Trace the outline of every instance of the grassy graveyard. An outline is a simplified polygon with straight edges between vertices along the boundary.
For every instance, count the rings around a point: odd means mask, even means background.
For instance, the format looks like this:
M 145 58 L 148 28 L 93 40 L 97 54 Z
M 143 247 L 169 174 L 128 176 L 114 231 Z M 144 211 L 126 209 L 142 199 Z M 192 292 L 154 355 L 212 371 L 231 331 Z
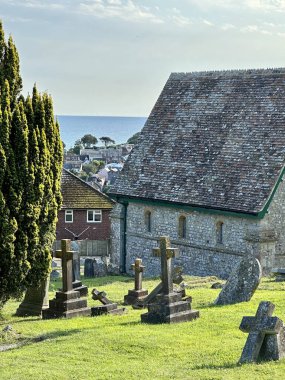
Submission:
M 285 321 L 285 283 L 276 283 L 272 277 L 264 279 L 250 302 L 227 306 L 213 306 L 213 302 L 221 289 L 211 289 L 211 284 L 218 280 L 214 278 L 201 278 L 184 276 L 188 285 L 187 294 L 193 297 L 192 308 L 200 311 L 200 318 L 191 322 L 168 325 L 155 325 L 141 324 L 140 315 L 147 310 L 134 310 L 129 306 L 127 314 L 120 316 L 83 317 L 71 319 L 43 320 L 36 317 L 20 318 L 13 315 L 19 303 L 11 300 L 5 307 L 0 317 L 0 351 L 9 344 L 18 344 L 17 348 L 0 352 L 0 378 L 4 380 L 9 379 L 44 379 L 48 380 L 75 379 L 233 379 L 284 379 L 285 367 L 285 359 L 275 362 L 241 365 L 237 364 L 247 337 L 239 328 L 243 316 L 255 314 L 260 301 L 268 300 L 277 305 L 273 314 Z M 83 280 L 90 290 L 94 287 L 105 291 L 110 299 L 121 304 L 124 296 L 128 290 L 133 288 L 133 278 L 120 276 Z M 55 292 L 60 286 L 60 280 L 50 284 L 50 299 L 54 297 Z M 158 283 L 158 279 L 144 280 L 144 287 L 150 290 Z M 3 328 L 8 325 L 12 326 L 12 332 L 2 332 Z M 88 303 L 92 307 L 97 303 L 89 295 Z

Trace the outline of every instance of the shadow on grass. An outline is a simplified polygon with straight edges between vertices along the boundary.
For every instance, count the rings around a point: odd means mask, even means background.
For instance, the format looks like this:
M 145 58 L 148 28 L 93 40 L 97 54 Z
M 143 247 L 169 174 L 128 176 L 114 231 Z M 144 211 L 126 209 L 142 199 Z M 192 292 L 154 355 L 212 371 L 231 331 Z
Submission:
M 210 365 L 200 365 L 194 366 L 190 369 L 196 370 L 211 369 L 217 369 L 215 370 L 224 369 L 231 369 L 240 367 L 240 364 L 236 363 L 228 363 L 224 365 L 208 364 Z
M 82 332 L 82 330 L 78 329 L 74 329 L 72 330 L 68 330 L 49 332 L 51 333 L 42 334 L 38 336 L 30 338 L 20 337 L 19 340 L 13 343 L 3 344 L 5 345 L 0 345 L 0 352 L 3 352 L 8 351 L 14 349 L 18 349 L 23 347 L 29 345 L 42 342 L 47 340 L 51 340 L 56 339 L 60 337 L 63 337 L 68 336 Z
M 140 320 L 136 320 L 138 321 L 124 322 L 118 322 L 117 324 L 121 326 L 135 326 L 140 325 L 142 324 Z

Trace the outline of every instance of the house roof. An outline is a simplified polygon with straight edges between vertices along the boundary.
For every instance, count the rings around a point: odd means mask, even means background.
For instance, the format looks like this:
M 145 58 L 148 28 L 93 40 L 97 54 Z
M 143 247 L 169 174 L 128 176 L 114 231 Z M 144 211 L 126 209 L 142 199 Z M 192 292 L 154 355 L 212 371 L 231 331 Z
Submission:
M 124 196 L 140 199 L 162 201 L 205 208 L 253 214 L 259 214 L 268 203 L 282 173 L 285 156 L 285 68 L 273 69 L 181 73 L 171 74 L 144 127 L 139 138 L 111 192 L 114 196 Z
M 98 190 L 94 188 L 73 174 L 63 168 L 61 180 L 61 190 L 63 199 L 62 208 L 63 209 L 112 209 L 114 205 L 114 201 L 104 194 Z

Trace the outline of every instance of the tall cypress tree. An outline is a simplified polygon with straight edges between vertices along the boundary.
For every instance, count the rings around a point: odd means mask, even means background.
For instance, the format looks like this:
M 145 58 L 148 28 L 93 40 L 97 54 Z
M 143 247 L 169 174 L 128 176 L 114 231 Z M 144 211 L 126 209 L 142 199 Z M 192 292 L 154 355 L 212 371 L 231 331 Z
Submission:
M 18 297 L 27 286 L 39 284 L 49 274 L 51 258 L 51 247 L 55 237 L 55 225 L 61 200 L 60 191 L 60 179 L 62 163 L 62 145 L 59 133 L 59 127 L 53 116 L 52 99 L 46 94 L 41 95 L 34 86 L 32 97 L 25 98 L 20 93 L 22 86 L 22 82 L 19 70 L 19 57 L 11 36 L 6 45 L 3 28 L 0 21 L 0 242 L 0 308 L 11 297 Z

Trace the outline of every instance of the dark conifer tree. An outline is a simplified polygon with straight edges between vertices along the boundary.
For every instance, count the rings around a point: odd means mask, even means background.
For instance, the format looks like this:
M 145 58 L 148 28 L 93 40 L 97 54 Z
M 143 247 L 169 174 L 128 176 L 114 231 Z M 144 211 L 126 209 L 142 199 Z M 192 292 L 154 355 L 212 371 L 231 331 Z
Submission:
M 11 297 L 18 297 L 27 286 L 39 284 L 49 274 L 51 258 L 51 247 L 55 237 L 55 226 L 57 215 L 61 200 L 60 191 L 60 179 L 62 163 L 62 145 L 59 133 L 59 127 L 53 116 L 53 109 L 51 97 L 46 94 L 40 95 L 34 85 L 33 96 L 25 98 L 20 93 L 22 85 L 19 69 L 19 57 L 11 36 L 6 44 L 1 22 L 0 23 L 0 242 L 0 308 Z

